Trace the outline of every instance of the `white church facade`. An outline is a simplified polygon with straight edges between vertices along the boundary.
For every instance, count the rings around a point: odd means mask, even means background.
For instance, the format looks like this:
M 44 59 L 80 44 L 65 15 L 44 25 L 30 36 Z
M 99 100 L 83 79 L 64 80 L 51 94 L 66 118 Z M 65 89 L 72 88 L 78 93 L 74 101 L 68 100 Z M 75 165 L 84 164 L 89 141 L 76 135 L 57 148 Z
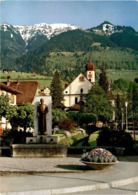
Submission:
M 67 85 L 63 93 L 64 95 L 64 105 L 67 109 L 68 108 L 72 107 L 77 104 L 82 100 L 82 96 L 83 96 L 87 95 L 89 91 L 95 83 L 95 68 L 94 64 L 91 63 L 91 60 L 86 66 L 86 76 L 81 73 L 80 73 L 70 85 Z

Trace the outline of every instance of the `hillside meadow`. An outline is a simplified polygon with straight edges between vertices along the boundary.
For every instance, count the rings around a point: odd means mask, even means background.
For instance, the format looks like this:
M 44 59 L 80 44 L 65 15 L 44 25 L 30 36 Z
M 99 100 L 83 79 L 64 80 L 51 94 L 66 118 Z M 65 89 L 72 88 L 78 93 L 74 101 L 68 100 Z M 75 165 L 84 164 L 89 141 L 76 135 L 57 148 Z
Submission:
M 52 77 L 42 76 L 44 75 L 39 75 L 34 73 L 16 72 L 8 72 L 6 73 L 0 72 L 0 78 L 1 82 L 3 82 L 7 80 L 7 76 L 10 75 L 11 77 L 11 81 L 18 81 L 16 80 L 25 81 L 38 81 L 36 82 L 40 83 L 41 89 L 43 89 L 47 86 L 50 86 L 52 79 Z M 125 70 L 123 69 L 121 70 L 107 69 L 107 76 L 109 81 L 113 82 L 115 80 L 122 78 L 128 80 L 134 80 L 136 78 L 138 74 L 138 70 Z M 98 81 L 100 72 L 100 69 L 97 69 L 96 72 L 96 82 Z M 63 85 L 64 85 L 66 81 L 63 81 Z

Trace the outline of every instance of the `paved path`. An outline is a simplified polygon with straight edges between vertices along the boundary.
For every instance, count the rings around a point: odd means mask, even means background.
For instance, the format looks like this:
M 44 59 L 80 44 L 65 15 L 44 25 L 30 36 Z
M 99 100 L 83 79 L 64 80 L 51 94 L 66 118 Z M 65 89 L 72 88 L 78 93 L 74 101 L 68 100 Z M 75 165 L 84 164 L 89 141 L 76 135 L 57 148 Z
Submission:
M 90 191 L 82 192 L 73 193 L 72 195 L 98 195 L 96 194 L 101 195 L 113 195 L 111 194 L 120 195 L 136 195 L 136 194 L 138 195 L 138 183 L 133 183 L 135 184 L 131 184 L 118 187 L 114 188 L 111 188 L 99 190 Z M 68 193 L 64 194 L 61 195 L 70 195 L 70 193 L 66 194 Z
M 80 193 L 80 191 L 86 192 L 88 191 L 100 189 L 102 190 L 111 188 L 123 186 L 129 184 L 138 182 L 138 163 L 135 157 L 132 162 L 128 162 L 126 158 L 125 158 L 117 164 L 107 169 L 102 171 L 98 171 L 92 170 L 86 166 L 81 163 L 78 158 L 72 158 L 68 157 L 66 158 L 62 158 L 24 159 L 2 158 L 1 156 L 0 161 L 0 171 L 3 176 L 1 176 L 0 186 L 1 194 L 6 195 L 4 194 L 11 195 L 36 195 L 61 194 L 68 193 L 73 194 Z M 7 175 L 2 174 L 7 172 Z M 103 193 L 107 191 L 104 190 Z

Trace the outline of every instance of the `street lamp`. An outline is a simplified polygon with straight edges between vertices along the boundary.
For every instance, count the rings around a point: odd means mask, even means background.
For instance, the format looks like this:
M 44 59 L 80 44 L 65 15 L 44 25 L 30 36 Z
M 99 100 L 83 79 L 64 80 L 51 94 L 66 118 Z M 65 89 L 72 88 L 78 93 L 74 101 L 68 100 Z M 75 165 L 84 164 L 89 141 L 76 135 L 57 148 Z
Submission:
M 127 119 L 127 110 L 128 102 L 125 102 L 126 112 L 126 130 L 128 130 Z

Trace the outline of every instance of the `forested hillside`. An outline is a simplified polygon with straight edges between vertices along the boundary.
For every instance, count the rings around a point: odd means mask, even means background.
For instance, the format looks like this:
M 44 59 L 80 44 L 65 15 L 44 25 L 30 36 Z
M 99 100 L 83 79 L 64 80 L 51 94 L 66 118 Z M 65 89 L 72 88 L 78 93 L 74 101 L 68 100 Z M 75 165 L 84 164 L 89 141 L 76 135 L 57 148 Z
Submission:
M 28 41 L 29 45 L 27 45 L 25 50 L 25 44 L 23 40 L 17 36 L 13 37 L 8 42 L 6 38 L 8 31 L 3 36 L 5 40 L 2 44 L 2 69 L 8 68 L 10 69 L 14 69 L 19 71 L 34 72 L 49 76 L 53 76 L 55 69 L 59 70 L 62 73 L 67 76 L 76 74 L 81 71 L 82 73 L 85 69 L 85 65 L 89 62 L 91 56 L 91 61 L 95 64 L 96 68 L 100 68 L 102 63 L 104 62 L 106 69 L 119 69 L 138 70 L 138 33 L 131 27 L 119 26 L 115 26 L 108 22 L 105 22 L 100 25 L 94 28 L 87 30 L 78 29 L 74 30 L 69 30 L 53 37 L 49 40 L 42 36 L 41 42 L 33 37 Z M 43 46 L 37 47 L 35 45 L 39 46 L 39 44 Z M 43 45 L 43 40 L 45 42 Z M 14 61 L 12 60 L 14 56 Z M 35 49 L 32 48 L 38 48 L 34 50 Z

